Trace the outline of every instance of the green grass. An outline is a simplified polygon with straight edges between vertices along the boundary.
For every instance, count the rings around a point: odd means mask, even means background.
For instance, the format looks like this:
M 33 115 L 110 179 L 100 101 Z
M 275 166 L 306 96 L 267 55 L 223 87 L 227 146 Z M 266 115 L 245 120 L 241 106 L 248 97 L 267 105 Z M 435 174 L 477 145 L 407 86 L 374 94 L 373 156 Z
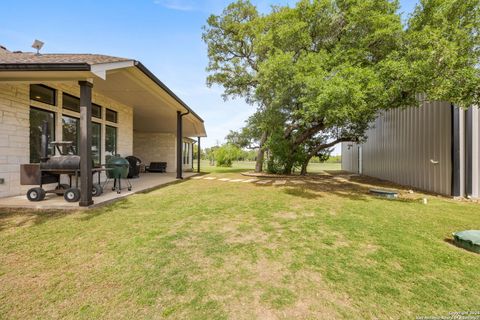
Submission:
M 83 212 L 0 212 L 0 318 L 16 319 L 49 318 L 90 319 L 94 318 L 239 319 L 270 318 L 293 319 L 410 319 L 416 316 L 445 316 L 453 311 L 480 311 L 480 274 L 478 270 L 480 256 L 455 247 L 447 242 L 454 230 L 480 229 L 479 205 L 429 196 L 428 206 L 421 203 L 422 194 L 406 195 L 395 201 L 371 197 L 367 192 L 369 186 L 340 181 L 327 176 L 319 176 L 301 184 L 290 181 L 281 186 L 211 180 L 189 180 L 148 193 L 135 195 L 107 207 Z M 243 178 L 240 174 L 203 166 L 214 177 Z
M 255 162 L 249 161 L 239 161 L 233 162 L 232 168 L 218 167 L 210 165 L 209 160 L 202 160 L 200 165 L 203 172 L 214 173 L 231 173 L 247 171 L 253 171 L 255 167 Z M 319 173 L 325 170 L 341 170 L 341 163 L 310 163 L 307 169 L 308 173 Z M 195 171 L 197 164 L 195 161 Z

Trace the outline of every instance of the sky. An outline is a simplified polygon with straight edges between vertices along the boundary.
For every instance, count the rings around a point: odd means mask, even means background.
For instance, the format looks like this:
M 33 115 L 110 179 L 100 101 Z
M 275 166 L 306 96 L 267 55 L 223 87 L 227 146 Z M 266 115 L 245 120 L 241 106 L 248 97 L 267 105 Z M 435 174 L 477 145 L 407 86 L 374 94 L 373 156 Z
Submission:
M 255 106 L 248 105 L 241 99 L 223 101 L 221 87 L 208 88 L 205 83 L 207 74 L 205 70 L 208 62 L 206 47 L 201 38 L 202 28 L 210 14 L 218 14 L 232 1 L 224 0 L 88 0 L 77 1 L 52 0 L 3 0 L 0 16 L 0 44 L 11 50 L 32 51 L 31 45 L 36 38 L 45 43 L 41 53 L 97 53 L 134 59 L 140 61 L 204 119 L 208 137 L 203 139 L 201 147 L 209 147 L 224 142 L 224 138 L 230 130 L 238 130 L 244 125 L 244 121 L 254 112 Z M 293 5 L 296 0 L 251 0 L 261 12 L 268 12 L 271 5 Z M 401 10 L 405 16 L 414 9 L 416 0 L 400 0 Z M 334 153 L 339 153 L 339 147 Z

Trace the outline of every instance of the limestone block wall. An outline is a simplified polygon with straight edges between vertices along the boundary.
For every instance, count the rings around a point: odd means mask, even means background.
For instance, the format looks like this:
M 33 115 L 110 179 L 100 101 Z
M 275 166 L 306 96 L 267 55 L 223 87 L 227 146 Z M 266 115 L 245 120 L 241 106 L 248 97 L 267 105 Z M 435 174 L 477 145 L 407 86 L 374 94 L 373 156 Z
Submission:
M 92 102 L 102 106 L 102 119 L 93 118 L 93 121 L 102 124 L 101 134 L 102 148 L 101 152 L 102 158 L 102 163 L 105 163 L 105 125 L 117 127 L 117 153 L 124 157 L 132 155 L 133 149 L 133 109 L 129 106 L 119 103 L 113 99 L 95 92 L 95 83 L 92 92 Z M 62 92 L 64 92 L 79 97 L 79 86 L 74 83 L 68 83 L 58 84 L 46 82 L 44 84 L 57 89 L 57 104 L 61 109 L 62 101 Z M 106 107 L 107 108 L 118 112 L 118 123 L 111 123 L 105 120 Z M 56 131 L 57 139 L 61 138 L 61 126 L 62 124 L 61 117 L 56 117 L 57 129 Z M 78 117 L 80 114 L 64 109 L 61 110 L 62 114 Z
M 176 137 L 174 134 L 162 133 L 156 133 L 133 131 L 133 154 L 139 158 L 147 165 L 151 162 L 167 162 L 167 172 L 176 172 Z
M 26 84 L 18 84 L 16 85 L 0 83 L 0 179 L 3 179 L 3 184 L 0 180 L 0 197 L 18 194 L 20 193 L 20 184 L 19 165 L 22 163 L 28 163 L 29 159 L 29 86 Z
M 38 101 L 30 100 L 29 84 L 10 84 L 0 83 L 0 197 L 24 194 L 32 186 L 20 186 L 20 164 L 29 163 L 30 157 L 29 138 L 30 126 L 29 115 L 31 106 L 36 108 L 48 110 L 54 112 L 56 121 L 55 140 L 62 141 L 62 115 L 67 115 L 79 118 L 79 114 L 62 108 L 62 95 L 63 91 L 79 98 L 79 85 L 74 82 L 57 83 L 42 82 L 44 84 L 57 90 L 56 105 L 52 106 Z M 105 163 L 105 125 L 117 127 L 117 153 L 123 156 L 133 155 L 133 109 L 129 106 L 120 103 L 109 97 L 96 93 L 94 84 L 92 102 L 102 106 L 102 119 L 93 118 L 94 122 L 101 123 L 101 151 L 102 163 Z M 118 123 L 112 123 L 105 120 L 106 108 L 117 111 L 118 115 Z

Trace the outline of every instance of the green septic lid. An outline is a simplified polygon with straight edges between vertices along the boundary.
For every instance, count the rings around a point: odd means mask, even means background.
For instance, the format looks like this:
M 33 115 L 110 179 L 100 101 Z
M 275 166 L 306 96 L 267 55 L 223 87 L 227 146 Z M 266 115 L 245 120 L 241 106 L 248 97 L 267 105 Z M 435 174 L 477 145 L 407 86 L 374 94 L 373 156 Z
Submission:
M 480 253 L 480 230 L 465 230 L 467 231 L 462 231 L 454 233 L 453 234 L 454 239 L 456 244 L 468 250 L 475 252 Z

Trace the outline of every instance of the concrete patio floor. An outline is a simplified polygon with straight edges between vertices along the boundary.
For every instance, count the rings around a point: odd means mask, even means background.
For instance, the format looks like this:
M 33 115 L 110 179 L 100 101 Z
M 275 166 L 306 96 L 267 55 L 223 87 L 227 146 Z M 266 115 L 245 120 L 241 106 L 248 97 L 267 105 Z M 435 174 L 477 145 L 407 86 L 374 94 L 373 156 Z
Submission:
M 158 187 L 172 182 L 177 181 L 175 173 L 142 173 L 139 178 L 131 179 L 132 189 L 130 192 L 126 187 L 126 185 L 123 180 L 121 194 L 117 194 L 114 190 L 112 192 L 113 180 L 108 182 L 104 189 L 104 192 L 101 196 L 93 198 L 94 204 L 88 207 L 80 207 L 78 202 L 71 203 L 64 200 L 63 196 L 58 196 L 52 193 L 48 193 L 43 201 L 36 202 L 32 202 L 27 199 L 26 195 L 22 195 L 3 198 L 0 199 L 0 208 L 19 208 L 26 209 L 49 210 L 74 210 L 91 208 L 105 205 L 133 194 L 141 192 L 145 192 Z M 197 173 L 189 172 L 184 172 L 183 175 L 184 179 L 197 175 Z

